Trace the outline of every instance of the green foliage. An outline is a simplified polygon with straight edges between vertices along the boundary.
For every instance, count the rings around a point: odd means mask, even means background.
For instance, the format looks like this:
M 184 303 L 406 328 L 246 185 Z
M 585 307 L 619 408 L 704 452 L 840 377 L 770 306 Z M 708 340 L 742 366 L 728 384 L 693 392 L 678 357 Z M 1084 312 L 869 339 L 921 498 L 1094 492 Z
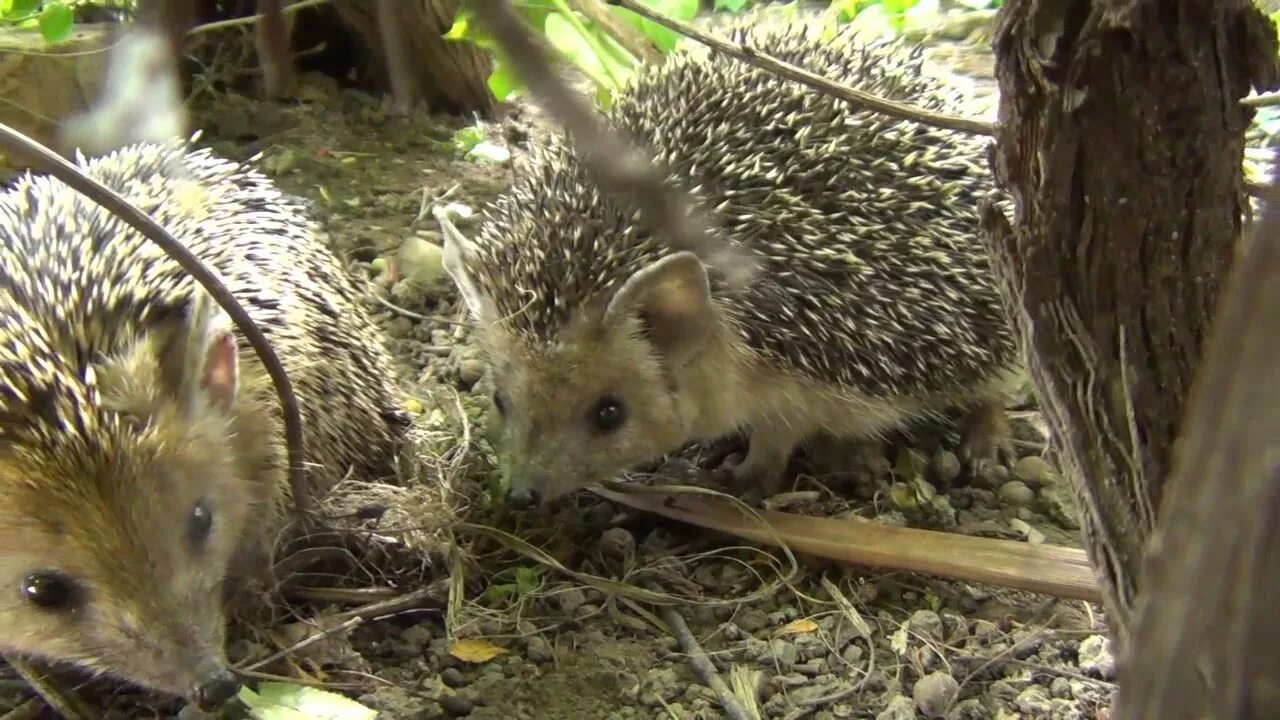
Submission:
M 539 574 L 543 569 L 539 566 L 514 568 L 514 582 L 490 585 L 486 589 L 486 595 L 490 601 L 494 601 L 514 596 L 528 595 L 536 590 L 539 585 Z
M 78 0 L 0 0 L 0 25 L 38 28 L 46 43 L 53 44 L 64 42 L 71 37 L 74 29 L 76 8 L 91 6 L 107 6 L 131 9 L 134 4 L 131 0 L 126 2 L 95 3 Z

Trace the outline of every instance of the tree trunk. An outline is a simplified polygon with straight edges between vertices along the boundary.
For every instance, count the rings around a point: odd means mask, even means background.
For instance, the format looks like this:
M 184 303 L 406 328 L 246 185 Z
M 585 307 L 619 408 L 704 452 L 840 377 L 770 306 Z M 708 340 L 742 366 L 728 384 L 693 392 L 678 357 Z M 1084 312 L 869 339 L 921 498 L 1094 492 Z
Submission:
M 334 6 L 342 19 L 372 52 L 373 76 L 386 79 L 387 90 L 391 90 L 393 66 L 388 66 L 387 43 L 381 32 L 376 10 L 379 5 L 394 7 L 398 12 L 393 21 L 403 35 L 400 40 L 406 52 L 404 67 L 411 75 L 407 80 L 414 100 L 425 100 L 432 110 L 455 114 L 476 113 L 482 118 L 492 118 L 498 105 L 486 83 L 494 62 L 488 52 L 469 42 L 451 41 L 440 37 L 451 28 L 460 0 L 398 0 L 388 3 L 348 0 L 336 0 Z
M 1262 222 L 1242 254 L 1224 294 L 1186 416 L 1161 522 L 1154 537 L 1145 583 L 1134 618 L 1129 667 L 1116 704 L 1115 718 L 1164 720 L 1280 718 L 1280 618 L 1274 600 L 1280 595 L 1280 334 L 1274 331 L 1280 310 L 1280 195 L 1268 199 Z
M 1063 0 L 1054 3 L 1011 0 L 1000 11 L 993 41 L 1001 96 L 994 168 L 999 182 L 1016 200 L 1013 226 L 989 207 L 984 217 L 995 270 L 1024 343 L 1032 380 L 1052 434 L 1060 469 L 1078 491 L 1086 548 L 1101 579 L 1111 633 L 1118 653 L 1125 651 L 1147 541 L 1156 525 L 1184 403 L 1197 370 L 1220 285 L 1232 262 L 1246 207 L 1242 186 L 1243 137 L 1252 112 L 1238 102 L 1254 86 L 1272 86 L 1277 72 L 1275 28 L 1246 0 Z

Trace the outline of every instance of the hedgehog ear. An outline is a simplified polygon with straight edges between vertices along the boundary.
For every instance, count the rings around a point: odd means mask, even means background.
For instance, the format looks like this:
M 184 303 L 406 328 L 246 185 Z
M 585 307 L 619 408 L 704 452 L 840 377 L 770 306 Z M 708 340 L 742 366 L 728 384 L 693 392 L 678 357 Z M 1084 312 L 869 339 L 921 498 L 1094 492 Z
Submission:
M 183 331 L 178 339 L 180 364 L 176 369 L 179 374 L 176 386 L 177 399 L 187 411 L 194 413 L 210 405 L 220 411 L 229 410 L 239 388 L 238 345 L 230 316 L 201 288 L 197 288 L 183 325 Z
M 644 324 L 650 342 L 674 365 L 681 365 L 694 358 L 704 347 L 714 327 L 715 315 L 707 273 L 701 260 L 691 252 L 682 251 L 656 261 L 632 275 L 613 296 L 605 310 L 604 326 L 615 327 L 627 317 L 638 317 Z
M 479 323 L 486 324 L 497 318 L 491 299 L 481 292 L 469 269 L 469 262 L 474 259 L 475 251 L 473 243 L 456 228 L 444 212 L 440 211 L 435 214 L 440 225 L 444 239 L 442 257 L 444 268 L 456 285 L 474 320 Z

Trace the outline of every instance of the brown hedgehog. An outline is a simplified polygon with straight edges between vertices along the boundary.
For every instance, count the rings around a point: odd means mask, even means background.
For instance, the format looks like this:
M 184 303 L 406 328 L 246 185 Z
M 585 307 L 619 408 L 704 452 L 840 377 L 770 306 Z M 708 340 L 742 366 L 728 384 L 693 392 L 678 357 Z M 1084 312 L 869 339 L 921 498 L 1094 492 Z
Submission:
M 226 668 L 224 591 L 237 576 L 259 570 L 290 493 L 282 423 L 275 391 L 259 360 L 207 294 L 164 252 L 113 215 L 56 179 L 24 174 L 0 198 L 0 587 L 0 650 L 110 675 L 150 688 L 215 705 L 239 688 Z M 396 446 L 407 422 L 392 362 L 354 284 L 298 201 L 282 194 L 257 170 L 181 145 L 137 144 L 78 165 L 144 210 L 213 269 L 266 334 L 286 368 L 301 406 L 314 489 L 329 487 L 349 471 L 375 476 L 394 472 Z
M 475 320 L 492 374 L 500 452 L 514 504 L 548 501 L 698 440 L 749 431 L 749 454 L 733 470 L 744 485 L 769 494 L 779 489 L 790 456 L 799 443 L 822 430 L 838 436 L 878 436 L 907 422 L 958 408 L 972 409 L 965 447 L 973 458 L 991 458 L 1008 448 L 1002 401 L 1024 376 L 1020 354 L 979 237 L 978 200 L 993 187 L 985 162 L 985 139 L 863 110 L 731 59 L 677 52 L 666 63 L 643 70 L 607 113 L 608 122 L 648 149 L 711 215 L 725 239 L 758 255 L 763 270 L 751 288 L 735 293 L 694 254 L 673 249 L 639 221 L 631 207 L 599 191 L 567 140 L 534 153 L 509 191 L 487 210 L 475 238 L 467 239 L 446 223 L 446 264 Z M 921 71 L 921 52 L 894 40 L 858 44 L 847 27 L 826 41 L 806 27 L 754 27 L 758 13 L 737 20 L 731 38 L 813 72 L 877 95 L 937 111 L 955 111 L 960 99 Z

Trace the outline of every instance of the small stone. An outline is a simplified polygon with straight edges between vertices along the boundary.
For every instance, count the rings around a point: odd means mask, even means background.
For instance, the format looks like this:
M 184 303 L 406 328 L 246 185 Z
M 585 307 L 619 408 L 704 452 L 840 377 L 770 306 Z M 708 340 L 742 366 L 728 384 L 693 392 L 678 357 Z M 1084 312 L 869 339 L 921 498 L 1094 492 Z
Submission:
M 630 532 L 623 528 L 613 527 L 601 533 L 598 543 L 599 550 L 606 556 L 624 560 L 634 554 L 636 546 L 635 538 Z
M 457 688 L 467 685 L 467 680 L 458 668 L 447 668 L 440 673 L 440 679 L 445 685 L 451 688 Z
M 915 704 L 911 699 L 901 695 L 897 695 L 890 699 L 883 711 L 876 715 L 876 720 L 915 720 L 916 716 Z
M 570 588 L 556 596 L 561 611 L 567 613 L 571 613 L 586 602 L 585 594 L 581 589 L 575 588 Z
M 1050 683 L 1050 693 L 1054 698 L 1065 699 L 1071 699 L 1073 695 L 1070 682 L 1064 677 L 1057 677 Z
M 992 716 L 978 698 L 969 698 L 957 704 L 950 710 L 946 716 L 947 720 L 987 720 Z
M 1081 642 L 1078 651 L 1078 665 L 1083 673 L 1106 680 L 1114 679 L 1116 672 L 1116 667 L 1114 658 L 1110 650 L 1110 640 L 1103 635 L 1095 635 L 1087 638 Z
M 471 713 L 474 704 L 470 699 L 456 695 L 447 695 L 439 698 L 439 704 L 446 714 L 452 717 L 459 717 L 467 715 Z
M 431 288 L 445 277 L 442 248 L 422 238 L 410 237 L 402 243 L 397 254 L 396 267 L 405 279 L 423 288 Z
M 458 376 L 460 381 L 464 387 L 472 387 L 480 380 L 484 373 L 485 369 L 484 363 L 480 358 L 474 357 L 467 357 L 460 360 L 458 364 Z
M 554 653 L 548 641 L 540 635 L 534 635 L 527 638 L 526 645 L 526 655 L 531 662 L 540 663 L 548 662 L 553 659 Z
M 931 460 L 931 465 L 936 479 L 943 483 L 948 483 L 954 480 L 960 473 L 961 469 L 961 465 L 959 460 L 955 454 L 949 451 L 939 449 L 934 454 Z
M 846 662 L 853 666 L 858 667 L 861 663 L 865 653 L 861 645 L 855 643 L 851 643 L 841 652 L 841 658 Z
M 1028 507 L 1034 503 L 1035 497 L 1034 492 L 1023 482 L 1017 480 L 1013 480 L 1000 485 L 999 496 L 1002 503 L 1016 507 Z
M 937 613 L 930 610 L 917 610 L 908 621 L 908 626 L 910 630 L 928 639 L 938 641 L 944 638 L 944 627 L 942 619 Z
M 1052 704 L 1044 687 L 1037 685 L 1031 685 L 1018 694 L 1014 702 L 1015 706 L 1026 716 L 1041 717 L 1047 717 L 1052 709 Z
M 771 666 L 776 666 L 785 671 L 790 669 L 797 662 L 798 654 L 795 645 L 783 638 L 774 638 L 769 643 L 765 651 L 756 657 L 756 662 Z
M 669 704 L 679 696 L 685 688 L 686 684 L 682 682 L 675 670 L 669 667 L 660 667 L 649 670 L 641 684 L 639 696 L 642 703 L 651 707 Z
M 1052 467 L 1045 460 L 1038 456 L 1028 456 L 1019 460 L 1012 469 L 1012 476 L 1034 488 L 1038 487 L 1052 481 L 1054 474 Z
M 989 644 L 998 640 L 1002 634 L 998 626 L 994 623 L 990 621 L 982 619 L 974 620 L 971 634 L 974 640 L 982 644 Z
M 985 463 L 982 467 L 980 473 L 975 479 L 974 485 L 993 490 L 999 487 L 1009 479 L 1009 472 L 1008 468 L 997 463 Z
M 953 677 L 945 672 L 938 671 L 926 675 L 917 681 L 913 688 L 913 698 L 917 707 L 927 718 L 939 718 L 944 716 L 959 693 L 959 684 Z

